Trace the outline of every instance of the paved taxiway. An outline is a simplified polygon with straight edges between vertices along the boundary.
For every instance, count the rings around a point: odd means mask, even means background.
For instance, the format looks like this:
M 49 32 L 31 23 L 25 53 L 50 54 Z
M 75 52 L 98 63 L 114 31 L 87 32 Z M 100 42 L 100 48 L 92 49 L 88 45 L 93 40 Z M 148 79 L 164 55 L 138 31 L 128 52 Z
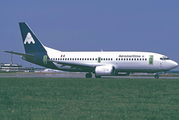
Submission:
M 6 77 L 30 77 L 34 78 L 32 77 L 48 78 L 85 78 L 85 74 L 87 73 L 68 73 L 64 72 L 66 73 L 0 73 L 0 76 L 1 78 Z M 131 76 L 104 76 L 101 78 L 138 78 L 145 79 L 147 78 L 154 79 L 154 76 L 153 75 L 147 76 L 136 76 L 138 75 L 134 76 L 133 75 Z M 174 77 L 160 76 L 161 79 L 179 79 L 179 77 Z M 94 79 L 94 74 L 93 77 Z

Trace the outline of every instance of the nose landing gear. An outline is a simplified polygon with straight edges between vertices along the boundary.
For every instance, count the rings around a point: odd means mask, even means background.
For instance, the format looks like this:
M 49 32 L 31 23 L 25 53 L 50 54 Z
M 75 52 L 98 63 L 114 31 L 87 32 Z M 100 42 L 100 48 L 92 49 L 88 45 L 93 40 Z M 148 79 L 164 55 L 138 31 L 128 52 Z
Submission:
M 157 73 L 154 77 L 155 77 L 156 80 L 157 78 L 158 80 L 159 76 Z

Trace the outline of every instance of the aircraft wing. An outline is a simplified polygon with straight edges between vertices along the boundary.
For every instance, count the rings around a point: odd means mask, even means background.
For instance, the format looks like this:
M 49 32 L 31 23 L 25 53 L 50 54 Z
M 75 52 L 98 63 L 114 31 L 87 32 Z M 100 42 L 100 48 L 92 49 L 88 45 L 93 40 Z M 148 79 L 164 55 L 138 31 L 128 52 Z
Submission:
M 25 56 L 29 56 L 34 57 L 34 55 L 33 54 L 29 54 L 19 53 L 11 51 L 5 51 L 5 50 L 2 52 L 12 53 L 13 54 Z
M 66 65 L 76 67 L 83 67 L 93 68 L 97 67 L 94 65 L 81 63 L 71 62 L 63 61 L 49 60 L 48 61 L 54 62 L 58 64 L 61 64 L 65 66 Z

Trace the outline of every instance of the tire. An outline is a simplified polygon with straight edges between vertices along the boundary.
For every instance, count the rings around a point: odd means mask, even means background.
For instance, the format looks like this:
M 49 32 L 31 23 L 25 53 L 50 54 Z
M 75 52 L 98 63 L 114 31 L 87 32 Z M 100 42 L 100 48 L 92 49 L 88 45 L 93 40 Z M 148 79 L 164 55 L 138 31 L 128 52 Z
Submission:
M 90 73 L 86 73 L 85 77 L 88 78 L 92 78 L 92 74 Z
M 159 75 L 155 75 L 155 79 L 158 79 L 159 77 Z
M 95 78 L 101 78 L 101 76 L 96 76 L 95 74 Z

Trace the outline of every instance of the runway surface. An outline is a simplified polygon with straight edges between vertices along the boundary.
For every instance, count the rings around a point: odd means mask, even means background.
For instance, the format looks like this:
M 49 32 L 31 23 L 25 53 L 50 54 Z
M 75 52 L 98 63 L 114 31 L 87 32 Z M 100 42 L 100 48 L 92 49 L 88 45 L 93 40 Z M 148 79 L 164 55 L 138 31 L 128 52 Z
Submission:
M 66 73 L 0 73 L 0 78 L 7 77 L 30 77 L 35 78 L 33 77 L 49 78 L 85 78 L 85 74 L 87 73 L 68 73 L 64 72 Z M 140 79 L 138 78 L 143 79 L 155 79 L 153 75 L 146 75 L 148 76 L 142 75 L 132 75 L 130 76 L 102 76 L 102 78 L 114 78 L 118 79 L 123 78 L 131 78 L 131 79 L 135 78 Z M 179 79 L 179 77 L 178 76 L 174 77 L 176 76 L 160 76 L 161 79 Z M 93 78 L 95 78 L 94 76 L 93 74 Z

